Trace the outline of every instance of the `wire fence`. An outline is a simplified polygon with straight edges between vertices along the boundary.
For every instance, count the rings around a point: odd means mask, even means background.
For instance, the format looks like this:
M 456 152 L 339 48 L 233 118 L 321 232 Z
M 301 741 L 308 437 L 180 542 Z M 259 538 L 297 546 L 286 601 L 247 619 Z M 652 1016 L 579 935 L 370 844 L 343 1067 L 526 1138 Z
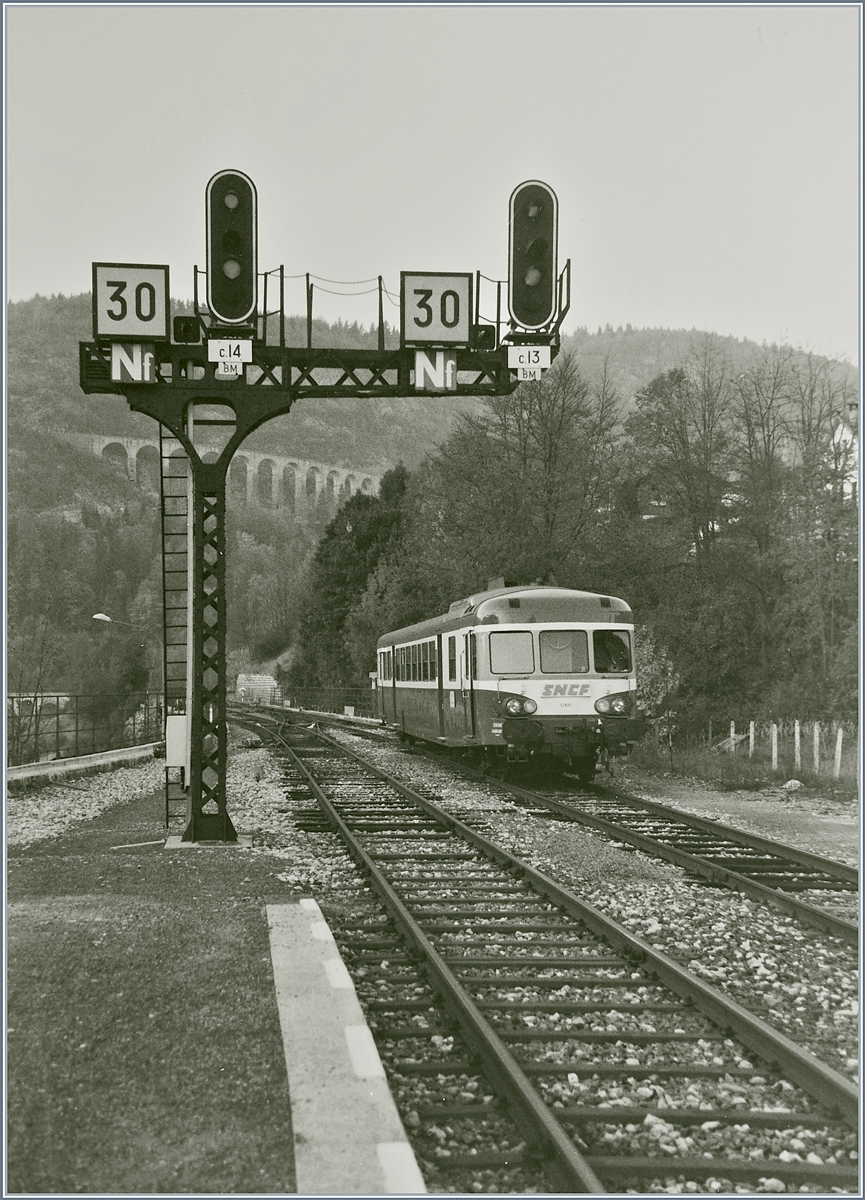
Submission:
M 7 696 L 7 734 L 6 765 L 13 766 L 74 757 L 116 749 L 162 741 L 164 737 L 164 707 L 162 693 L 138 693 L 79 695 L 54 693 L 14 693 Z
M 737 759 L 770 765 L 774 771 L 806 772 L 816 775 L 830 775 L 837 779 L 843 774 L 856 774 L 859 755 L 858 723 L 851 721 L 783 720 L 775 721 L 731 718 L 720 721 L 712 721 L 699 733 L 688 736 L 677 730 L 674 722 L 662 717 L 652 722 L 655 747 L 660 753 L 667 745 L 686 750 L 710 750 L 727 754 Z

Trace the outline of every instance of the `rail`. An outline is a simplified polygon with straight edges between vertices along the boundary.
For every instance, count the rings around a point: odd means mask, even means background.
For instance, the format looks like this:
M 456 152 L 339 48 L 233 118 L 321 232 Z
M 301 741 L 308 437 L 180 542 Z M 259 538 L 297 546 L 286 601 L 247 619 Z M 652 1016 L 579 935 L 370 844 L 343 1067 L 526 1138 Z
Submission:
M 305 688 L 277 687 L 242 697 L 238 696 L 235 702 L 251 706 L 267 704 L 340 715 L 373 718 L 378 717 L 376 694 L 371 688 Z

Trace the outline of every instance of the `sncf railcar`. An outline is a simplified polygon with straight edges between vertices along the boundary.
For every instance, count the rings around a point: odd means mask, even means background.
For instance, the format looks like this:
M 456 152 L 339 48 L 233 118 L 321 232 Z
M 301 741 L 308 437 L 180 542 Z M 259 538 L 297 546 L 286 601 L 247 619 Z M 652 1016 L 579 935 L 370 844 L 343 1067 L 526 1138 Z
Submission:
M 637 712 L 632 613 L 622 599 L 558 587 L 533 585 L 494 587 L 451 604 L 447 614 L 387 634 L 379 639 L 376 685 L 382 718 L 406 737 L 473 751 L 489 764 L 519 762 L 540 766 L 570 766 L 584 782 L 592 779 L 599 761 L 628 754 L 644 730 Z

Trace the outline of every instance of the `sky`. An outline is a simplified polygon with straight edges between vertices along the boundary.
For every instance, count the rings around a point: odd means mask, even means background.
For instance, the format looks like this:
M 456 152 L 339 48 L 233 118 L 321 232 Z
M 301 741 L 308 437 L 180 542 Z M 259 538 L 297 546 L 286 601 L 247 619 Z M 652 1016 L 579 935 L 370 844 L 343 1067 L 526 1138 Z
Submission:
M 571 306 L 562 330 L 611 326 L 682 328 L 792 345 L 859 364 L 861 267 L 860 224 L 860 5 L 229 5 L 5 5 L 6 292 L 9 300 L 90 291 L 92 261 L 169 265 L 172 296 L 192 297 L 194 265 L 205 268 L 205 187 L 214 173 L 231 168 L 250 175 L 258 190 L 260 270 L 284 266 L 287 276 L 316 275 L 315 316 L 372 325 L 378 320 L 376 294 L 360 295 L 378 275 L 398 298 L 400 271 L 480 272 L 491 279 L 507 279 L 509 196 L 518 183 L 535 178 L 550 184 L 559 199 L 559 261 L 572 260 Z M 286 311 L 305 312 L 304 279 L 288 278 Z M 385 320 L 398 324 L 399 308 L 386 301 Z

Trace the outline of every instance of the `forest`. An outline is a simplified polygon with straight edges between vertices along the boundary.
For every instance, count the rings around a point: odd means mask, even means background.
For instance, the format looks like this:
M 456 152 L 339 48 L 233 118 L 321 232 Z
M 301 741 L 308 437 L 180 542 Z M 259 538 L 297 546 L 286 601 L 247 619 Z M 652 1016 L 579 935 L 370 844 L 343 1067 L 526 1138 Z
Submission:
M 858 707 L 856 390 L 825 363 L 776 347 L 758 349 L 748 364 L 733 364 L 714 339 L 706 336 L 682 364 L 661 373 L 638 391 L 627 417 L 606 364 L 587 375 L 574 351 L 564 351 L 541 382 L 521 385 L 511 396 L 492 399 L 480 413 L 460 416 L 451 435 L 412 473 L 397 469 L 384 478 L 379 498 L 351 499 L 329 525 L 312 558 L 301 598 L 296 637 L 283 661 L 289 682 L 363 686 L 381 633 L 445 611 L 452 600 L 482 589 L 490 577 L 547 582 L 624 597 L 636 612 L 643 703 L 650 715 L 673 712 L 678 729 L 696 729 L 735 710 L 760 718 L 853 718 Z
M 386 471 L 378 497 L 359 495 L 302 523 L 285 510 L 229 505 L 227 516 L 227 610 L 230 688 L 239 671 L 268 671 L 297 686 L 367 686 L 377 639 L 383 632 L 445 610 L 452 600 L 483 588 L 490 577 L 541 580 L 624 597 L 637 615 L 643 703 L 650 715 L 667 711 L 684 730 L 737 710 L 753 717 L 851 719 L 858 710 L 857 377 L 851 367 L 782 346 L 760 346 L 692 331 L 607 330 L 564 337 L 562 352 L 542 380 L 492 400 L 390 403 L 331 401 L 271 423 L 257 434 L 263 446 Z M 121 397 L 84 397 L 77 388 L 76 339 L 88 338 L 89 297 L 42 298 L 9 307 L 9 382 L 7 424 L 7 686 L 10 691 L 126 692 L 158 685 L 161 606 L 158 497 L 139 489 L 110 466 L 64 441 L 65 431 L 149 432 L 150 421 L 129 412 Z M 373 331 L 321 325 L 317 337 L 365 345 Z M 115 616 L 109 627 L 91 619 L 97 611 Z

